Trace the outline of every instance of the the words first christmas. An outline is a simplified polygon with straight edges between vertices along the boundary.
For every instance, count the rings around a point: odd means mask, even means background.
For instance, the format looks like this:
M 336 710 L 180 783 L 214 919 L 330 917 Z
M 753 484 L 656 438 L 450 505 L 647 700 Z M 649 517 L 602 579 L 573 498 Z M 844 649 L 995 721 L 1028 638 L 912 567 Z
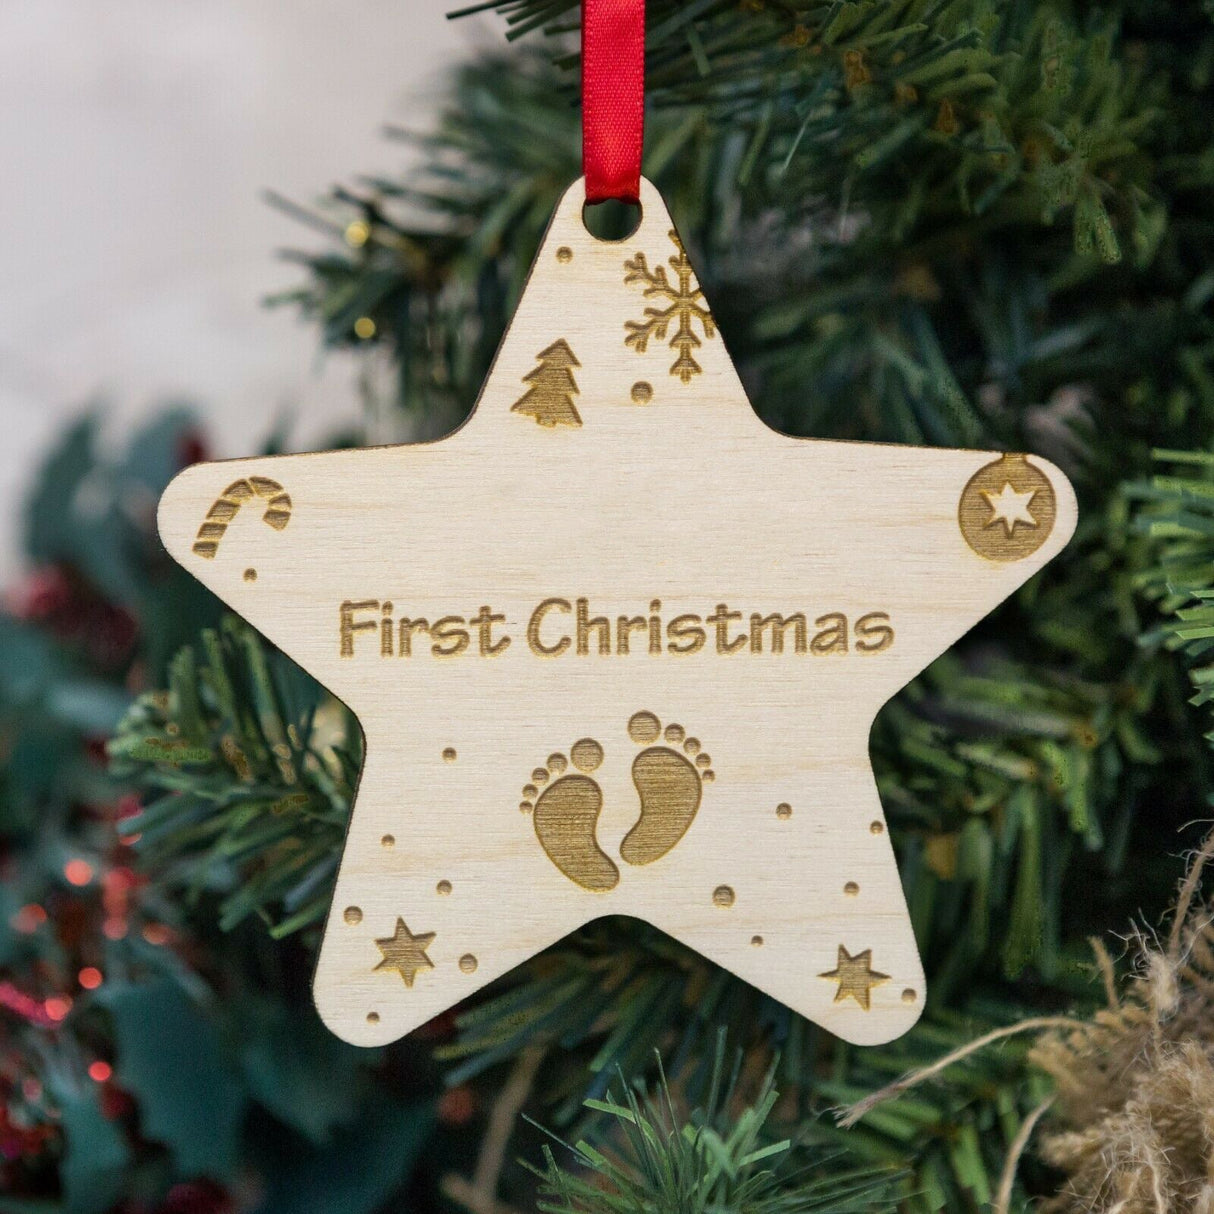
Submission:
M 340 657 L 415 657 L 500 656 L 520 637 L 532 654 L 540 657 L 662 655 L 770 653 L 800 655 L 875 654 L 891 648 L 895 636 L 890 614 L 873 610 L 853 617 L 839 610 L 822 613 L 745 611 L 722 601 L 701 612 L 683 611 L 666 617 L 661 599 L 651 599 L 646 613 L 597 612 L 588 597 L 553 597 L 542 599 L 527 615 L 516 618 L 483 604 L 474 612 L 424 615 L 403 613 L 392 599 L 346 599 L 338 607 L 336 636 Z

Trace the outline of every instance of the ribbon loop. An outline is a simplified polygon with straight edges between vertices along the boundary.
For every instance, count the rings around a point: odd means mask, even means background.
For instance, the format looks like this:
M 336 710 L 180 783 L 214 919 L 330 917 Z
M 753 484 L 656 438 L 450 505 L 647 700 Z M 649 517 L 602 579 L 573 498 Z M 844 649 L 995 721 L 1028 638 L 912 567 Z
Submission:
M 588 204 L 613 199 L 636 203 L 639 196 L 644 120 L 644 64 L 645 0 L 582 0 L 582 60 L 583 160 Z

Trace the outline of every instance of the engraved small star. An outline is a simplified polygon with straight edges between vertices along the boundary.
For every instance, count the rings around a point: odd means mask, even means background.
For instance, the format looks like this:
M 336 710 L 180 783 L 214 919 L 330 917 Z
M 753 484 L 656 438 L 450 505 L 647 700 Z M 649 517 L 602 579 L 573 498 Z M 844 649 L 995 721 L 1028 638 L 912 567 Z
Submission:
M 889 980 L 889 975 L 871 969 L 872 949 L 866 949 L 852 957 L 843 945 L 839 945 L 836 968 L 822 973 L 818 977 L 835 981 L 838 985 L 833 1001 L 837 1003 L 849 998 L 854 999 L 864 1011 L 869 1011 L 871 1003 L 871 991 Z
M 983 494 L 991 509 L 991 516 L 986 526 L 991 527 L 999 523 L 1003 524 L 1009 537 L 1013 534 L 1018 523 L 1034 528 L 1039 525 L 1030 510 L 1030 505 L 1038 490 L 1031 489 L 1024 492 L 1017 492 L 1010 483 L 1005 482 L 997 495 L 985 490 Z
M 434 932 L 413 935 L 408 928 L 403 918 L 397 917 L 394 935 L 376 940 L 376 944 L 382 955 L 380 962 L 375 966 L 375 970 L 394 970 L 399 973 L 406 987 L 412 988 L 417 974 L 423 970 L 433 969 L 434 965 L 426 951 L 436 937 Z
M 795 438 L 772 431 L 753 412 L 659 193 L 641 179 L 639 227 L 622 241 L 598 241 L 584 224 L 585 184 L 576 181 L 560 201 L 472 417 L 442 441 L 192 465 L 172 482 L 160 504 L 160 533 L 173 556 L 349 707 L 365 734 L 365 757 L 315 973 L 314 996 L 324 1023 L 352 1043 L 379 1046 L 403 1036 L 589 921 L 612 915 L 639 917 L 844 1039 L 861 1045 L 889 1041 L 913 1025 L 927 1000 L 924 975 L 868 753 L 869 732 L 882 705 L 1055 555 L 1076 526 L 1075 496 L 1060 470 L 1034 456 Z

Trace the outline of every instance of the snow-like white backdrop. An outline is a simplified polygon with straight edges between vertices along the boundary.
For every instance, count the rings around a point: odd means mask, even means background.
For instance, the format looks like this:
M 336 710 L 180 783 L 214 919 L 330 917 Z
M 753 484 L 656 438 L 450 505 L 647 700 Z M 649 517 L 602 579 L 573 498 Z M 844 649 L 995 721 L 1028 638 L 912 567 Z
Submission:
M 405 151 L 378 136 L 383 122 L 425 123 L 443 66 L 470 43 L 484 43 L 484 26 L 446 20 L 443 0 L 8 0 L 0 8 L 0 307 L 0 580 L 15 572 L 16 505 L 31 467 L 69 417 L 95 395 L 112 401 L 111 425 L 123 426 L 168 396 L 187 396 L 206 409 L 218 456 L 248 452 L 283 408 L 296 412 L 296 445 L 308 446 L 358 407 L 348 360 L 316 358 L 316 333 L 288 312 L 261 309 L 261 297 L 296 280 L 296 271 L 275 259 L 275 249 L 316 238 L 264 204 L 260 195 L 268 187 L 308 202 L 329 184 L 363 171 L 397 169 Z

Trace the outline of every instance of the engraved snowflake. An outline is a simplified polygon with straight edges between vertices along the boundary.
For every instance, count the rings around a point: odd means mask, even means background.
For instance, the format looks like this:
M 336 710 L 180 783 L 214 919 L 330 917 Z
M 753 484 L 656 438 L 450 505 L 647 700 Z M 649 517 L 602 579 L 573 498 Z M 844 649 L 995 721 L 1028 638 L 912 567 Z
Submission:
M 639 252 L 624 262 L 626 284 L 642 283 L 645 298 L 657 298 L 668 302 L 666 308 L 646 307 L 644 320 L 626 322 L 626 344 L 640 353 L 645 352 L 651 336 L 660 341 L 665 340 L 672 323 L 677 317 L 678 326 L 667 344 L 679 354 L 669 370 L 685 384 L 702 370 L 691 352 L 702 344 L 694 330 L 695 321 L 699 321 L 706 339 L 715 336 L 715 326 L 700 289 L 695 283 L 692 268 L 677 233 L 673 230 L 668 233 L 677 253 L 667 260 L 677 278 L 677 285 L 671 281 L 663 265 L 650 270 L 644 253 Z

